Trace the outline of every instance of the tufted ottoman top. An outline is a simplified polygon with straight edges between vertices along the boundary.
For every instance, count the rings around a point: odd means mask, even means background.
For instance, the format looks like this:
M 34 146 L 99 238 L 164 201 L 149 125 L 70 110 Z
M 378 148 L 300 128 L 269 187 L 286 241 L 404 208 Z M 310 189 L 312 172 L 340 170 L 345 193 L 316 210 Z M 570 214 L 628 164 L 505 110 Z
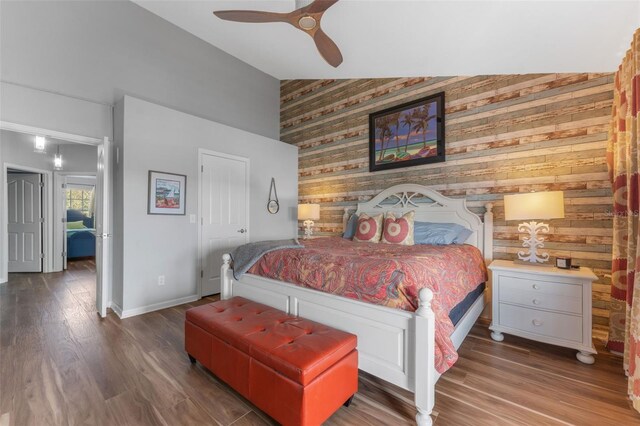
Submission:
M 271 307 L 239 297 L 228 299 L 189 309 L 186 313 L 187 320 L 292 380 L 305 386 L 323 372 L 354 350 L 357 342 L 356 336 L 318 323 L 293 316 Z

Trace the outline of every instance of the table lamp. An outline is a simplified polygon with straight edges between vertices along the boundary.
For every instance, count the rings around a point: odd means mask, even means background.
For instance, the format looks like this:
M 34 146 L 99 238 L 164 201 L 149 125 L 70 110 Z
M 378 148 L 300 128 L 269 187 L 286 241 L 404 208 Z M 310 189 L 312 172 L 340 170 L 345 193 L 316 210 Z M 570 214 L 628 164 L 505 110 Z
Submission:
M 298 220 L 304 220 L 303 224 L 305 228 L 305 234 L 304 239 L 308 239 L 312 236 L 313 232 L 314 220 L 318 220 L 320 217 L 320 208 L 319 204 L 298 204 Z
M 505 220 L 521 220 L 526 221 L 518 225 L 518 232 L 526 232 L 530 235 L 524 238 L 522 246 L 529 251 L 522 250 L 518 252 L 518 256 L 519 260 L 532 265 L 542 265 L 549 260 L 549 254 L 545 252 L 543 253 L 538 253 L 538 249 L 544 247 L 544 237 L 537 234 L 550 232 L 548 224 L 541 222 L 537 222 L 533 219 L 549 219 L 564 218 L 564 199 L 562 191 L 550 191 L 548 192 L 536 192 L 508 195 L 504 195 Z

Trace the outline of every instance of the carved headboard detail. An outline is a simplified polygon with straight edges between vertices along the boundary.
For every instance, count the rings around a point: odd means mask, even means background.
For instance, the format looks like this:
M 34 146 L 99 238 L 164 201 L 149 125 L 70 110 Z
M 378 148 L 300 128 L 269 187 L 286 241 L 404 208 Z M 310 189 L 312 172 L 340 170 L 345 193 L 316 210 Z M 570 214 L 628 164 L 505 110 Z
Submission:
M 432 189 L 422 185 L 414 184 L 401 184 L 386 189 L 368 201 L 357 204 L 356 214 L 365 213 L 372 215 L 388 212 L 392 212 L 399 216 L 412 210 L 415 211 L 415 220 L 425 222 L 448 223 L 456 223 L 471 229 L 473 233 L 466 242 L 479 248 L 487 261 L 493 258 L 493 222 L 492 203 L 487 203 L 483 222 L 479 216 L 467 208 L 465 199 L 449 198 Z M 345 208 L 343 219 L 343 228 L 345 227 L 353 209 Z

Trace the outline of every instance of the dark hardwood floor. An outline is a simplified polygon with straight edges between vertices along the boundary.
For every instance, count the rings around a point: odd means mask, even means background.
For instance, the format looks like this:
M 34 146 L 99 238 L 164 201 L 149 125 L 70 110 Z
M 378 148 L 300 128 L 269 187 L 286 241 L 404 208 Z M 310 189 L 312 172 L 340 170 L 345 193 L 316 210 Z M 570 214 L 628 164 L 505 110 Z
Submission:
M 183 318 L 186 309 L 213 300 L 208 299 L 122 320 L 112 313 L 102 320 L 94 311 L 95 278 L 93 261 L 71 262 L 69 272 L 49 274 L 12 274 L 8 283 L 0 285 L 0 425 L 56 425 L 79 424 L 112 425 L 202 425 L 206 424 L 261 425 L 274 422 L 200 366 L 191 366 L 183 349 Z M 477 324 L 459 350 L 460 360 L 438 382 L 434 416 L 436 425 L 567 425 L 619 425 L 640 424 L 640 416 L 631 409 L 626 394 L 626 382 L 620 359 L 600 351 L 595 365 L 587 366 L 576 361 L 573 351 L 535 343 L 509 336 L 501 343 L 492 342 L 485 325 Z M 326 423 L 332 425 L 391 425 L 412 424 L 415 413 L 411 394 L 361 372 L 359 391 L 350 407 L 341 409 Z

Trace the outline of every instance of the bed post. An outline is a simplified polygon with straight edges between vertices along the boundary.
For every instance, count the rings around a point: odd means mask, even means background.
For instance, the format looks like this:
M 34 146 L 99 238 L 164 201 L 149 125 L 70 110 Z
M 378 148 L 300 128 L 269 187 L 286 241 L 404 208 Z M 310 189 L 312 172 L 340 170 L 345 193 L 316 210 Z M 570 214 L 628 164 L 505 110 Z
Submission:
M 486 212 L 484 214 L 484 231 L 483 252 L 486 264 L 488 265 L 493 259 L 493 211 L 492 213 L 493 203 L 485 203 Z
M 223 261 L 221 268 L 221 273 L 220 277 L 221 281 L 221 292 L 220 296 L 223 301 L 232 297 L 232 292 L 231 288 L 232 284 L 231 281 L 233 278 L 232 273 L 230 270 L 230 265 L 231 257 L 229 253 L 225 253 L 222 257 Z
M 433 299 L 433 293 L 430 289 L 424 288 L 419 291 L 419 307 L 415 313 L 415 338 L 414 371 L 415 403 L 417 410 L 416 421 L 418 426 L 428 426 L 432 425 L 432 420 L 430 416 L 434 405 L 435 391 L 435 362 L 434 358 L 435 336 L 435 315 L 431 307 L 431 303 Z

